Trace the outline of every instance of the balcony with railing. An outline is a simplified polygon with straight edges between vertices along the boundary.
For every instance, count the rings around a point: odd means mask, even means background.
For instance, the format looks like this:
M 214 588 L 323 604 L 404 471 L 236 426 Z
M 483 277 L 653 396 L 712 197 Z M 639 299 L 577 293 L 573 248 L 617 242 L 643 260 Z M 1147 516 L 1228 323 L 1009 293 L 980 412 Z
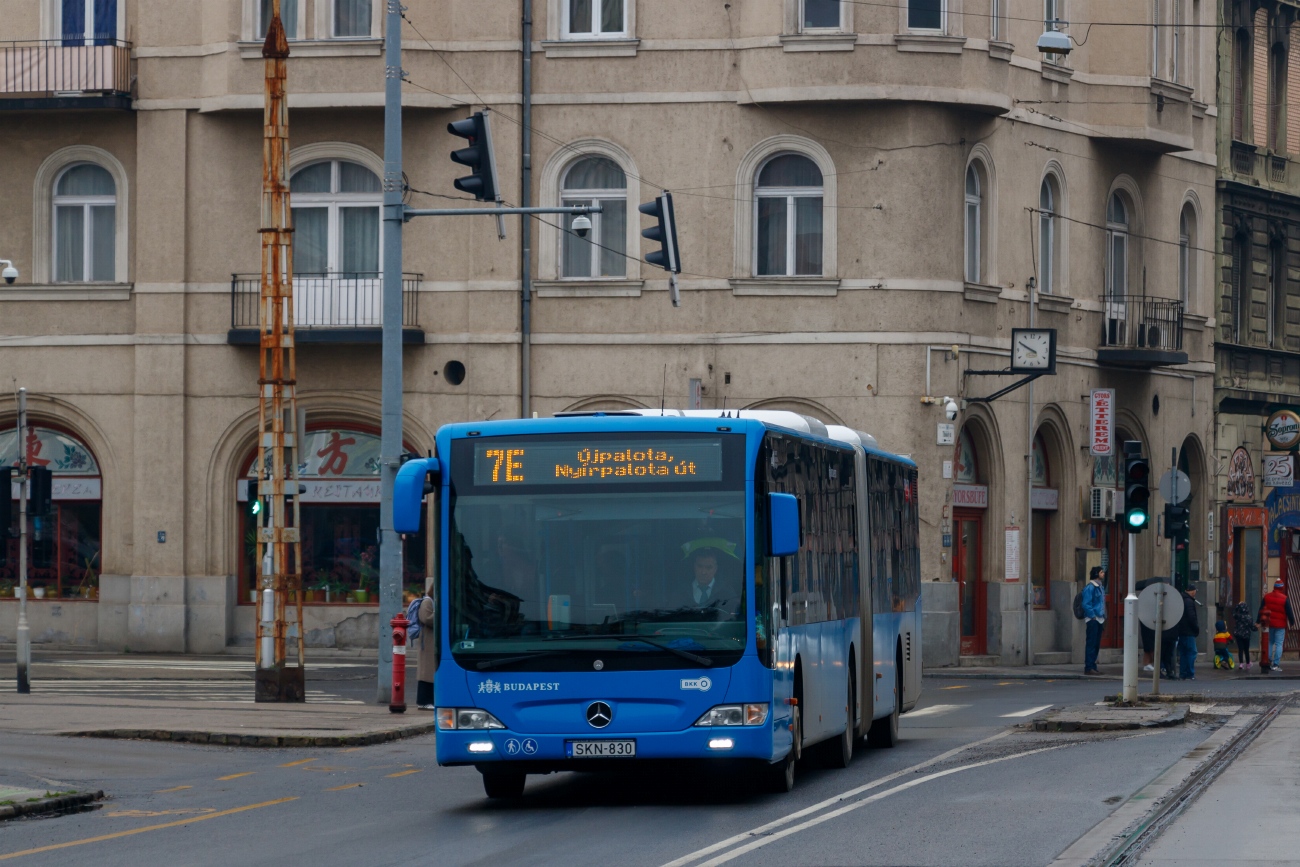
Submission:
M 1104 365 L 1131 368 L 1150 368 L 1158 366 L 1187 364 L 1189 355 L 1183 350 L 1184 308 L 1182 301 L 1144 295 L 1107 295 L 1102 298 L 1104 317 L 1097 362 Z
M 379 272 L 341 274 L 300 274 L 293 277 L 293 315 L 297 344 L 378 344 L 382 342 L 383 310 L 383 278 Z M 259 307 L 262 277 L 254 274 L 234 274 L 231 281 L 231 325 L 227 342 L 233 345 L 259 345 Z M 418 326 L 418 294 L 423 275 L 408 273 L 402 279 L 402 311 L 403 343 L 424 343 L 424 333 Z
M 131 44 L 125 41 L 107 38 L 90 39 L 38 40 L 0 42 L 0 110 L 26 110 L 56 108 L 104 108 L 131 109 L 132 71 Z

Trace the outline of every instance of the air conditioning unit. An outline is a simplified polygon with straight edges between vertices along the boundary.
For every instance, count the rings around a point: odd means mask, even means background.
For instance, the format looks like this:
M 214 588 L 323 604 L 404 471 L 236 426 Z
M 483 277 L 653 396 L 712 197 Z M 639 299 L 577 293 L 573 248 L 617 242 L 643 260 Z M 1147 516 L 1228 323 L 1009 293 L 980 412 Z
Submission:
M 1108 522 L 1116 520 L 1116 515 L 1122 513 L 1123 495 L 1121 491 L 1103 487 L 1091 487 L 1088 503 L 1088 520 L 1094 522 Z

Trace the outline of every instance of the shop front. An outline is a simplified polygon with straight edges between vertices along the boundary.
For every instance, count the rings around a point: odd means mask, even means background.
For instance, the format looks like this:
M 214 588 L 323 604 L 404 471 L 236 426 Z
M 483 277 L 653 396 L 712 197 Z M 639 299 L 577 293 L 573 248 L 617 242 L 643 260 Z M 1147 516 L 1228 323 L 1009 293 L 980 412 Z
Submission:
M 332 625 L 366 611 L 377 611 L 379 566 L 380 433 L 355 425 L 347 426 L 309 425 L 304 451 L 307 459 L 299 466 L 301 489 L 300 510 L 302 549 L 302 583 L 305 604 L 316 611 L 305 611 L 308 644 L 331 644 L 328 633 Z M 255 491 L 255 455 L 249 454 L 235 493 L 239 509 L 238 531 L 240 543 L 238 604 L 251 611 L 257 581 L 255 522 L 256 497 L 250 498 L 250 488 Z M 403 584 L 406 594 L 423 593 L 430 555 L 428 528 L 422 527 L 419 533 L 405 538 L 403 550 Z

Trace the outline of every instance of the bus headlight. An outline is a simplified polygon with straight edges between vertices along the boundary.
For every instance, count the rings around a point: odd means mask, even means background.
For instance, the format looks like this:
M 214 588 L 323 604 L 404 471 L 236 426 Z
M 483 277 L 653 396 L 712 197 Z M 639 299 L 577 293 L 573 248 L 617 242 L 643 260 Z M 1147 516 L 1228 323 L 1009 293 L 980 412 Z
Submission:
M 438 729 L 443 731 L 452 730 L 470 730 L 503 729 L 506 727 L 498 719 L 486 711 L 474 708 L 437 708 Z
M 765 703 L 750 703 L 752 704 L 722 705 L 713 707 L 696 721 L 695 726 L 755 726 L 765 724 L 769 711 L 769 705 Z

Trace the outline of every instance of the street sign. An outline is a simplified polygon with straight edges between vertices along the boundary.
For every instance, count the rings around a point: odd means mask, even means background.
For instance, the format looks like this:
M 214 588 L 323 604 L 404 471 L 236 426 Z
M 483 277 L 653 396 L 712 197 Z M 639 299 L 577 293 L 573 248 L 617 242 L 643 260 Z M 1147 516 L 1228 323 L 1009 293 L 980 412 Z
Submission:
M 1178 470 L 1170 469 L 1163 474 L 1159 483 L 1159 491 L 1165 502 L 1178 505 L 1184 502 L 1190 495 L 1190 480 L 1187 474 Z
M 1141 623 L 1154 630 L 1163 632 L 1171 628 L 1181 620 L 1184 606 L 1182 596 L 1170 584 L 1156 583 L 1147 586 L 1139 595 L 1137 606 L 1138 617 Z M 1161 625 L 1157 628 L 1157 602 L 1160 595 L 1164 597 L 1162 611 Z

